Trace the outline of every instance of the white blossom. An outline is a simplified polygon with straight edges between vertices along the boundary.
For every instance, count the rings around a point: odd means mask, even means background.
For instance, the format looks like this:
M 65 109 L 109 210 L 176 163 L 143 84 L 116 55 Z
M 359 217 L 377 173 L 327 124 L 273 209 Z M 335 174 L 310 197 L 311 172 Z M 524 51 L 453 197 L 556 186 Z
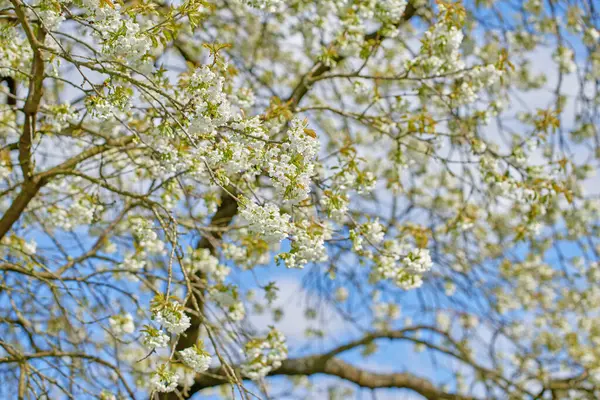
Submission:
M 143 332 L 142 337 L 142 343 L 147 349 L 151 350 L 157 348 L 163 348 L 168 346 L 170 340 L 168 335 L 161 331 L 156 329 L 149 326 L 146 326 Z
M 180 351 L 179 350 L 179 355 L 184 364 L 195 371 L 196 373 L 200 373 L 206 371 L 210 365 L 211 359 L 210 355 L 204 350 L 197 346 L 193 346 Z
M 115 315 L 109 318 L 111 330 L 115 335 L 119 336 L 132 333 L 135 331 L 135 326 L 132 315 L 128 313 Z
M 272 370 L 281 367 L 281 362 L 287 358 L 288 351 L 285 342 L 285 336 L 279 331 L 272 327 L 265 338 L 255 339 L 251 340 L 245 345 L 244 350 L 246 361 L 241 368 L 243 375 L 253 380 L 259 380 L 268 374 Z
M 174 334 L 180 334 L 186 331 L 191 324 L 189 316 L 186 315 L 184 311 L 183 306 L 176 301 L 168 301 L 159 297 L 154 302 L 151 308 L 152 313 L 152 317 L 156 322 L 164 327 L 168 331 Z
M 291 217 L 287 214 L 280 214 L 279 208 L 274 204 L 270 203 L 263 206 L 258 205 L 248 200 L 242 207 L 240 211 L 240 216 L 246 220 L 249 224 L 249 229 L 258 234 L 267 242 L 279 242 L 287 237 L 290 232 L 290 226 L 289 221 Z
M 166 364 L 162 364 L 164 365 L 159 366 L 156 372 L 152 376 L 150 382 L 152 389 L 162 393 L 166 393 L 174 391 L 177 387 L 179 376 L 174 372 L 172 372 Z

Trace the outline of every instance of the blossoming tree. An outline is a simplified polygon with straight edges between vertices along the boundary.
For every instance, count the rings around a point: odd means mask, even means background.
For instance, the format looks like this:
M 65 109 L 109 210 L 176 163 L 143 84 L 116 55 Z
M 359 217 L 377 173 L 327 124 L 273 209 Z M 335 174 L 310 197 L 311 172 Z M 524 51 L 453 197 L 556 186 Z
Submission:
M 411 392 L 429 399 L 595 399 L 600 397 L 600 263 L 598 180 L 593 179 L 600 155 L 600 5 L 593 0 L 479 0 L 460 3 L 420 0 L 197 0 L 0 0 L 0 75 L 3 79 L 0 112 L 0 398 L 49 399 L 200 398 L 210 390 L 224 398 L 352 398 L 352 390 L 395 388 L 398 398 Z M 384 373 L 364 366 L 384 342 L 391 343 L 387 357 L 394 366 L 425 351 L 437 364 L 434 372 L 408 364 Z M 287 340 L 278 323 L 292 309 L 279 302 L 283 295 L 303 302 L 293 320 L 306 325 L 305 339 Z M 286 274 L 304 282 L 305 291 L 282 293 L 278 283 Z M 258 323 L 260 314 L 270 316 L 272 324 Z

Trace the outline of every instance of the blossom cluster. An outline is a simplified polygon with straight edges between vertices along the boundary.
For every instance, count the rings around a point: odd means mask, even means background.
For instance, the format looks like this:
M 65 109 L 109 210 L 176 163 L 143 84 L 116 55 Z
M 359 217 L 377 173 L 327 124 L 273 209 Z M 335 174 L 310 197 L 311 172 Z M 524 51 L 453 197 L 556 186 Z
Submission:
M 269 12 L 276 12 L 280 10 L 284 4 L 282 0 L 242 0 L 247 4 L 252 7 Z
M 302 268 L 307 264 L 313 262 L 323 262 L 328 259 L 325 241 L 331 239 L 331 228 L 324 222 L 320 224 L 314 223 L 307 221 L 300 221 L 293 226 L 291 240 L 291 248 L 289 252 L 277 255 L 277 260 L 283 260 L 288 268 Z
M 174 300 L 169 300 L 161 295 L 157 295 L 153 301 L 151 307 L 152 317 L 156 322 L 164 327 L 168 331 L 176 335 L 184 332 L 190 327 L 190 317 L 185 314 L 184 308 L 181 304 Z
M 288 237 L 290 233 L 290 215 L 281 213 L 277 205 L 270 203 L 261 206 L 249 200 L 245 200 L 240 211 L 240 216 L 248 222 L 250 231 L 256 233 L 267 242 L 272 243 L 277 243 Z
M 164 250 L 164 243 L 153 228 L 151 220 L 140 218 L 134 218 L 131 222 L 131 229 L 141 248 L 151 254 L 161 254 Z
M 367 245 L 376 246 L 383 241 L 385 234 L 384 226 L 377 219 L 373 221 L 369 221 L 358 226 L 357 228 L 350 230 L 350 238 L 352 241 L 354 252 L 360 253 L 365 250 L 364 241 L 367 240 Z
M 169 342 L 169 336 L 162 331 L 148 325 L 146 325 L 142 331 L 143 332 L 141 342 L 148 350 L 152 350 L 158 348 L 163 348 L 168 346 Z
M 270 372 L 280 367 L 282 362 L 287 358 L 288 351 L 284 335 L 275 328 L 271 328 L 266 337 L 262 338 L 255 338 L 246 343 L 244 350 L 246 360 L 242 366 L 241 370 L 243 375 L 253 380 L 258 380 L 264 377 Z
M 211 287 L 209 291 L 211 299 L 221 308 L 225 311 L 227 319 L 234 321 L 240 321 L 244 319 L 246 313 L 244 304 L 241 300 L 237 287 L 233 285 L 228 285 L 218 284 Z
M 399 287 L 406 290 L 417 288 L 422 285 L 422 275 L 430 270 L 433 265 L 428 249 L 418 248 L 412 248 L 407 242 L 394 241 L 390 240 L 383 243 L 379 252 L 373 256 L 374 265 L 371 276 L 372 280 L 376 281 L 384 279 L 390 280 Z
M 166 364 L 161 364 L 157 369 L 152 375 L 150 383 L 152 388 L 158 392 L 165 393 L 171 392 L 176 389 L 178 384 L 179 378 L 178 374 L 170 370 L 169 366 Z
M 319 142 L 315 133 L 307 128 L 307 122 L 294 119 L 290 123 L 287 133 L 287 139 L 281 146 L 268 148 L 266 156 L 266 168 L 273 182 L 276 189 L 283 198 L 295 201 L 301 201 L 308 197 L 311 179 L 314 172 L 314 164 L 313 162 L 317 155 L 319 148 Z
M 135 330 L 135 326 L 132 315 L 128 313 L 124 313 L 126 314 L 121 314 L 110 317 L 109 320 L 111 330 L 115 335 L 120 336 L 126 334 L 132 334 Z
M 463 70 L 465 65 L 460 53 L 460 46 L 463 40 L 464 36 L 461 30 L 463 19 L 454 17 L 447 9 L 446 5 L 440 3 L 440 13 L 438 21 L 434 24 L 425 32 L 423 37 L 419 56 L 412 60 L 407 61 L 405 68 L 417 72 L 422 76 L 446 74 Z
M 193 118 L 190 126 L 189 133 L 197 135 L 208 134 L 212 134 L 216 127 L 224 125 L 233 118 L 233 109 L 224 91 L 224 77 L 220 76 L 205 65 L 195 70 L 186 84 L 187 91 L 190 95 L 190 106 L 193 111 Z
M 205 248 L 193 249 L 190 246 L 187 250 L 185 259 L 183 260 L 183 264 L 189 273 L 193 274 L 199 271 L 201 272 L 218 283 L 222 283 L 226 279 L 231 269 L 220 263 L 218 259 L 211 254 L 210 250 Z
M 195 345 L 178 352 L 179 356 L 184 364 L 191 369 L 197 373 L 200 373 L 206 371 L 210 365 L 211 359 L 210 355 L 202 348 L 202 346 Z
M 18 76 L 19 72 L 28 73 L 32 57 L 32 52 L 29 46 L 25 44 L 26 40 L 24 36 L 20 35 L 19 32 L 8 24 L 4 24 L 0 26 L 0 76 L 7 77 L 13 77 Z
M 145 65 L 144 57 L 151 47 L 151 39 L 140 25 L 132 18 L 128 15 L 121 12 L 121 7 L 118 3 L 111 5 L 105 5 L 103 1 L 97 0 L 83 0 L 82 4 L 87 13 L 87 17 L 94 21 L 95 28 L 94 33 L 103 43 L 102 51 L 104 56 L 118 59 L 134 67 L 143 67 L 147 69 L 147 64 Z

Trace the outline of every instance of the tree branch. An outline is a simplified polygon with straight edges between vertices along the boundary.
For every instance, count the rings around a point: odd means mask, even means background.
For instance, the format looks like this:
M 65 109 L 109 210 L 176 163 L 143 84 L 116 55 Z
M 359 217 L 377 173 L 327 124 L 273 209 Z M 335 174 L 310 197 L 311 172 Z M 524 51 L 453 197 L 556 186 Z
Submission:
M 301 79 L 297 86 L 294 89 L 291 95 L 287 100 L 293 108 L 297 107 L 302 99 L 306 94 L 314 81 L 317 78 L 330 71 L 331 71 L 332 67 L 318 60 L 313 66 Z M 416 14 L 417 8 L 409 1 L 402 17 L 395 25 L 398 27 L 412 18 Z M 367 42 L 373 40 L 383 40 L 385 37 L 380 29 L 364 36 L 364 41 Z M 343 61 L 346 57 L 338 54 L 333 60 L 337 63 Z
M 134 136 L 129 136 L 113 140 L 109 140 L 104 144 L 96 146 L 84 151 L 78 155 L 46 171 L 33 176 L 28 180 L 24 181 L 21 191 L 17 196 L 0 220 L 0 239 L 2 239 L 12 227 L 15 222 L 19 219 L 22 213 L 29 203 L 37 194 L 42 187 L 54 176 L 59 175 L 74 168 L 80 163 L 86 160 L 116 147 L 124 146 L 133 141 Z
M 385 374 L 366 371 L 337 358 L 317 355 L 285 360 L 280 368 L 270 372 L 267 376 L 292 376 L 297 375 L 308 376 L 323 374 L 340 378 L 364 388 L 376 389 L 381 388 L 392 388 L 407 389 L 417 393 L 428 399 L 474 400 L 472 397 L 443 391 L 427 380 L 409 373 L 393 373 Z M 190 395 L 207 388 L 227 383 L 227 379 L 223 369 L 211 369 L 208 374 L 199 376 L 190 390 Z M 239 377 L 239 369 L 235 368 L 236 373 Z
M 36 34 L 26 18 L 25 5 L 19 0 L 10 0 L 15 8 L 16 15 L 25 32 L 33 53 L 33 58 L 31 70 L 31 78 L 29 82 L 29 91 L 23 109 L 25 115 L 23 131 L 19 141 L 19 160 L 25 182 L 29 181 L 32 177 L 33 171 L 31 148 L 36 124 L 36 116 L 43 93 L 44 67 L 44 61 L 40 48 L 40 44 L 44 42 L 45 36 L 45 30 L 40 26 Z
M 180 337 L 177 343 L 176 350 L 182 350 L 192 346 L 197 343 L 202 322 L 203 300 L 204 295 L 202 289 L 195 291 L 189 296 L 185 306 L 190 309 L 194 309 L 199 308 L 198 313 L 193 314 L 190 319 L 191 324 L 185 334 Z M 211 219 L 210 226 L 214 228 L 222 228 L 226 227 L 230 224 L 237 212 L 238 205 L 235 199 L 223 191 L 221 197 L 222 201 L 216 212 Z M 221 238 L 223 234 L 223 229 L 215 229 L 214 233 L 208 235 L 204 235 L 199 241 L 197 245 L 197 249 L 209 249 L 214 256 L 216 253 L 216 244 Z M 201 282 L 205 279 L 204 272 L 198 271 L 195 276 L 193 282 Z

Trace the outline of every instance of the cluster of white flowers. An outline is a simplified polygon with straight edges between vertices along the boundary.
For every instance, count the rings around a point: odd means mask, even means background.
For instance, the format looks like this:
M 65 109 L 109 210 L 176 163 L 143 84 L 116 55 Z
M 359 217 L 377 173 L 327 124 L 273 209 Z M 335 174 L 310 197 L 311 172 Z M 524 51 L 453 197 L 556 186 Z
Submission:
M 45 29 L 49 31 L 57 31 L 60 25 L 65 19 L 64 15 L 60 11 L 60 7 L 50 1 L 42 0 L 37 0 L 32 2 L 37 11 L 34 13 L 33 9 L 28 9 L 28 13 L 32 16 L 36 16 L 40 18 L 43 23 Z
M 357 228 L 350 230 L 350 235 L 353 245 L 353 250 L 356 252 L 362 252 L 364 249 L 363 243 L 365 238 L 369 245 L 376 246 L 382 242 L 385 236 L 385 231 L 384 227 L 377 218 L 373 221 L 369 221 L 358 226 Z
M 151 46 L 151 40 L 148 35 L 136 21 L 125 13 L 121 13 L 121 7 L 118 3 L 114 4 L 103 0 L 82 0 L 81 4 L 86 12 L 88 18 L 93 18 L 95 29 L 93 31 L 94 36 L 102 41 L 102 54 L 107 58 L 116 58 L 130 65 L 138 68 L 143 67 L 145 71 L 152 65 L 147 62 L 144 62 L 144 58 Z
M 263 206 L 258 205 L 251 201 L 244 199 L 243 203 L 240 210 L 240 216 L 248 222 L 250 231 L 259 234 L 264 241 L 271 243 L 277 243 L 288 237 L 290 233 L 290 216 L 287 214 L 281 214 L 278 206 L 272 203 L 269 203 Z
M 359 54 L 361 47 L 364 42 L 364 37 L 366 30 L 364 22 L 357 13 L 350 13 L 341 18 L 341 28 L 336 39 L 336 45 L 339 49 L 340 54 L 347 57 Z M 335 65 L 335 61 L 330 57 L 328 57 L 323 60 L 326 64 L 331 66 Z
M 132 315 L 128 313 L 124 313 L 126 314 L 121 314 L 115 315 L 109 318 L 109 322 L 110 324 L 111 330 L 116 336 L 120 336 L 133 333 L 135 331 L 135 327 Z
M 246 359 L 241 369 L 243 375 L 253 380 L 258 380 L 264 377 L 271 371 L 280 367 L 282 362 L 287 358 L 288 352 L 287 346 L 285 342 L 285 336 L 273 326 L 265 338 L 261 338 L 253 339 L 246 344 L 244 348 Z
M 256 100 L 254 92 L 250 88 L 242 87 L 237 92 L 235 95 L 230 95 L 230 101 L 234 104 L 243 109 L 247 109 L 253 106 Z
M 169 301 L 160 296 L 156 297 L 151 306 L 152 317 L 156 322 L 160 324 L 168 331 L 174 334 L 180 334 L 186 331 L 190 325 L 190 318 L 185 314 L 183 306 L 175 300 Z
M 74 221 L 74 224 L 81 225 L 85 225 L 90 224 L 93 220 L 95 213 L 98 213 L 102 211 L 103 207 L 95 202 L 90 201 L 90 199 L 85 198 L 78 201 L 74 202 L 70 205 L 69 209 L 70 219 Z
M 265 242 L 261 239 L 254 236 L 245 227 L 230 233 L 231 239 L 240 242 L 240 244 L 230 243 L 223 243 L 223 253 L 226 258 L 234 262 L 240 268 L 245 269 L 267 264 L 271 261 L 269 249 L 264 246 Z
M 341 190 L 350 190 L 354 189 L 358 194 L 365 194 L 371 192 L 375 188 L 376 182 L 376 178 L 372 171 L 361 169 L 355 159 L 349 162 L 348 167 L 343 169 L 342 171 L 334 176 L 334 185 Z
M 392 320 L 397 320 L 401 315 L 401 310 L 399 305 L 395 303 L 377 302 L 372 306 L 374 318 L 377 320 L 385 320 L 383 321 Z
M 155 174 L 159 176 L 184 170 L 193 171 L 197 174 L 201 174 L 205 168 L 201 163 L 202 157 L 194 150 L 183 152 L 179 151 L 170 139 L 174 136 L 174 132 L 169 128 L 159 127 L 150 134 L 144 137 L 144 142 L 153 152 L 156 158 L 147 158 L 148 168 Z
M 157 392 L 166 393 L 174 391 L 177 387 L 179 379 L 178 374 L 170 370 L 168 364 L 162 364 L 157 368 L 156 372 L 152 375 L 150 383 L 153 390 L 156 390 Z
M 574 58 L 574 52 L 570 48 L 562 46 L 558 46 L 553 55 L 553 59 L 557 62 L 560 71 L 564 73 L 571 73 L 576 70 L 576 66 Z
M 492 64 L 490 64 L 483 66 L 476 66 L 471 70 L 463 74 L 458 75 L 464 80 L 453 94 L 453 98 L 457 104 L 466 104 L 473 103 L 478 97 L 478 92 L 485 88 L 490 88 L 499 81 L 502 75 L 502 71 Z M 479 152 L 485 151 L 485 147 L 481 147 Z M 476 142 L 481 145 L 486 145 L 481 141 Z
M 395 24 L 400 21 L 403 15 L 407 5 L 407 0 L 377 0 L 375 7 L 375 13 L 378 19 L 385 23 Z
M 511 201 L 515 208 L 521 210 L 521 221 L 515 220 L 517 228 L 526 236 L 536 236 L 541 229 L 544 221 L 542 217 L 546 215 L 548 208 L 559 193 L 560 188 L 557 171 L 552 167 L 526 166 L 529 178 L 526 182 L 516 178 L 510 173 L 510 167 L 502 168 L 498 160 L 487 155 L 480 158 L 480 165 L 484 180 L 489 186 L 490 192 L 497 196 Z M 525 165 L 526 154 L 522 148 L 518 147 L 513 150 L 512 165 Z
M 468 71 L 459 50 L 465 35 L 461 31 L 464 22 L 463 18 L 456 15 L 451 15 L 445 4 L 439 4 L 440 11 L 439 20 L 426 31 L 422 40 L 422 45 L 418 56 L 407 61 L 405 66 L 407 70 L 421 77 L 453 74 L 456 79 L 460 79 L 459 85 L 451 92 L 451 99 L 458 105 L 470 104 L 477 100 L 478 94 L 482 89 L 491 87 L 499 81 L 503 72 L 493 64 L 481 66 L 476 66 Z
M 280 11 L 284 4 L 283 0 L 239 0 L 254 8 L 268 12 L 274 13 Z
M 307 128 L 307 122 L 296 119 L 291 120 L 287 135 L 288 139 L 280 146 L 270 148 L 265 156 L 266 168 L 278 192 L 283 198 L 295 201 L 300 201 L 305 199 L 309 195 L 311 178 L 314 172 L 314 161 L 319 150 L 319 142 L 315 133 Z
M 240 301 L 240 297 L 236 286 L 230 285 L 217 284 L 208 290 L 213 301 L 227 313 L 227 318 L 234 321 L 240 321 L 244 319 L 245 315 L 245 305 Z
M 164 251 L 164 242 L 159 238 L 157 233 L 154 230 L 152 220 L 139 217 L 132 219 L 130 222 L 132 231 L 134 235 L 139 242 L 139 246 L 150 254 L 162 254 Z
M 13 77 L 18 75 L 19 70 L 27 74 L 29 70 L 32 56 L 31 48 L 26 44 L 26 40 L 12 24 L 2 24 L 0 27 L 0 76 Z
M 157 348 L 163 348 L 168 346 L 169 342 L 169 336 L 162 331 L 152 327 L 147 324 L 144 328 L 141 341 L 144 346 L 149 350 Z
M 120 265 L 121 268 L 136 271 L 143 269 L 146 265 L 146 261 L 145 259 L 146 255 L 144 252 L 132 253 L 131 252 L 126 254 L 123 261 Z
M 326 261 L 328 257 L 325 245 L 325 241 L 331 239 L 331 228 L 324 222 L 320 224 L 311 223 L 308 221 L 304 220 L 297 223 L 293 226 L 291 240 L 291 250 L 287 253 L 278 255 L 278 259 L 283 260 L 288 268 L 302 268 L 307 264 L 311 262 L 322 262 Z
M 230 268 L 222 264 L 220 264 L 218 259 L 212 255 L 209 249 L 202 248 L 196 249 L 188 248 L 185 259 L 182 261 L 190 273 L 201 271 L 208 277 L 215 280 L 217 282 L 223 282 L 230 272 Z
M 91 116 L 101 120 L 105 120 L 109 118 L 117 112 L 117 107 L 109 101 L 106 97 L 93 95 L 86 98 L 86 107 Z
M 433 264 L 428 249 L 422 249 L 418 248 L 408 253 L 401 261 L 402 266 L 404 267 L 406 271 L 412 274 L 422 274 L 430 270 Z
M 203 372 L 207 370 L 209 366 L 211 361 L 211 357 L 204 349 L 197 345 L 191 347 L 178 352 L 182 361 L 185 365 L 193 370 L 197 373 Z
M 319 142 L 315 133 L 307 130 L 308 120 L 303 121 L 295 117 L 290 123 L 290 126 L 287 132 L 289 140 L 289 145 L 283 148 L 288 149 L 292 152 L 302 155 L 306 159 L 314 159 L 319 150 Z
M 513 279 L 515 286 L 509 293 L 499 292 L 498 299 L 498 306 L 501 311 L 517 310 L 524 304 L 530 304 L 537 302 L 545 307 L 550 308 L 556 301 L 557 294 L 548 285 L 554 278 L 560 275 L 557 271 L 543 261 L 541 257 L 537 256 L 531 256 L 521 262 L 515 263 L 504 262 L 500 267 L 500 271 L 503 277 Z
M 116 28 L 116 21 L 111 21 L 110 30 L 103 32 L 103 38 L 105 42 L 104 53 L 108 56 L 115 56 L 124 59 L 133 64 L 138 63 L 149 50 L 151 46 L 151 41 L 143 32 L 138 24 L 131 20 L 119 20 L 120 27 Z
M 185 89 L 173 95 L 190 110 L 188 134 L 180 135 L 171 128 L 162 127 L 148 137 L 146 142 L 152 149 L 161 154 L 162 168 L 168 171 L 187 170 L 191 167 L 202 174 L 207 165 L 224 185 L 232 174 L 243 173 L 251 180 L 253 176 L 266 172 L 271 178 L 279 194 L 288 200 L 299 201 L 307 197 L 314 168 L 314 159 L 320 147 L 315 132 L 306 128 L 306 124 L 298 120 L 292 120 L 287 129 L 283 121 L 272 121 L 265 123 L 259 116 L 247 117 L 241 106 L 246 105 L 250 96 L 248 90 L 237 90 L 230 94 L 224 77 L 226 66 L 221 68 L 204 66 L 199 68 L 189 77 L 180 79 L 179 85 Z M 169 139 L 178 136 L 193 146 L 190 151 L 184 152 Z M 283 141 L 270 141 L 269 132 L 278 132 L 283 127 L 287 135 Z M 218 140 L 215 139 L 219 127 Z
M 234 173 L 252 170 L 255 174 L 260 168 L 265 154 L 264 147 L 268 139 L 268 135 L 259 117 L 253 117 L 253 118 L 232 122 L 232 131 L 221 135 L 225 140 L 220 141 L 213 152 L 209 153 L 207 156 L 211 165 L 218 165 L 229 173 Z
M 95 215 L 101 213 L 103 209 L 102 205 L 98 204 L 91 199 L 83 196 L 78 193 L 70 204 L 56 204 L 47 208 L 47 211 L 50 217 L 48 220 L 48 226 L 66 230 L 72 230 L 79 226 L 88 225 L 94 220 Z
M 372 280 L 377 281 L 384 279 L 388 279 L 392 281 L 399 287 L 406 290 L 413 289 L 422 286 L 422 274 L 430 270 L 433 264 L 428 249 L 413 248 L 407 243 L 396 241 L 385 241 L 380 251 L 374 255 L 374 260 L 375 264 L 371 276 Z
M 87 110 L 91 116 L 100 120 L 106 120 L 116 115 L 117 116 L 122 115 L 130 109 L 133 92 L 131 89 L 121 85 L 112 85 L 105 82 L 105 86 L 102 91 L 98 90 L 96 94 L 86 97 L 85 104 Z
M 50 123 L 54 132 L 60 132 L 67 127 L 72 123 L 77 123 L 80 116 L 77 110 L 69 104 L 60 104 L 62 105 L 50 106 L 48 107 L 51 113 L 46 116 L 46 121 Z
M 13 235 L 9 236 L 4 236 L 0 243 L 8 249 L 13 249 L 20 252 L 30 255 L 35 255 L 37 250 L 37 244 L 35 240 L 31 239 L 28 241 L 20 237 Z
M 460 54 L 459 49 L 464 36 L 458 25 L 448 22 L 452 19 L 444 18 L 444 14 L 442 14 L 439 21 L 426 31 L 422 40 L 422 44 L 420 54 L 406 63 L 406 68 L 422 76 L 437 75 L 455 72 L 465 69 L 465 65 Z M 440 9 L 444 11 L 444 6 L 440 4 Z
M 190 134 L 212 134 L 216 127 L 224 125 L 232 119 L 233 115 L 231 104 L 223 90 L 224 84 L 224 77 L 220 76 L 205 65 L 197 69 L 189 79 L 186 86 L 188 92 L 191 96 L 192 106 L 194 110 L 194 116 L 190 128 Z
M 324 0 L 316 3 L 315 8 L 315 19 L 323 31 L 335 37 L 335 47 L 338 53 L 324 51 L 320 60 L 329 66 L 333 66 L 337 61 L 335 56 L 339 54 L 346 56 L 358 56 L 364 45 L 365 34 L 373 23 L 381 24 L 380 30 L 387 37 L 395 37 L 399 34 L 398 25 L 401 21 L 407 5 L 407 0 L 367 0 L 352 2 L 353 1 Z M 334 13 L 337 18 L 332 18 Z
M 343 222 L 344 218 L 345 218 L 348 211 L 349 199 L 347 195 L 341 193 L 339 194 L 335 194 L 331 192 L 325 192 L 323 196 L 321 197 L 320 202 L 323 209 L 328 216 L 328 217 L 337 222 Z
M 194 370 L 190 368 L 183 364 L 173 364 L 172 366 L 174 370 L 177 374 L 179 378 L 178 384 L 182 386 L 184 390 L 191 387 L 195 382 L 197 374 Z

